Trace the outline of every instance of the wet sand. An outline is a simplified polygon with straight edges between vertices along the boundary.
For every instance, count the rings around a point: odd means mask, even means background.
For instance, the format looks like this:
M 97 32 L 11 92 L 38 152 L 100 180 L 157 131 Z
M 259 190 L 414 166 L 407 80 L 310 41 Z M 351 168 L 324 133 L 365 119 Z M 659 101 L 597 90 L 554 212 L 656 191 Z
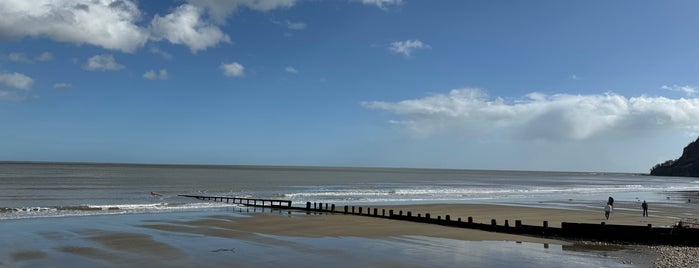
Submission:
M 209 264 L 230 264 L 231 256 L 253 256 L 259 259 L 245 259 L 251 267 L 268 263 L 283 263 L 273 255 L 263 257 L 246 252 L 245 247 L 274 248 L 285 252 L 290 250 L 311 256 L 324 256 L 319 259 L 331 265 L 335 259 L 345 261 L 355 258 L 352 248 L 321 249 L 295 240 L 316 239 L 344 244 L 361 243 L 367 242 L 350 242 L 355 238 L 383 241 L 404 237 L 423 237 L 456 241 L 514 241 L 520 243 L 537 243 L 543 247 L 559 245 L 568 251 L 591 250 L 637 267 L 652 267 L 655 260 L 665 260 L 666 266 L 680 263 L 687 264 L 688 256 L 696 255 L 698 249 L 690 248 L 681 253 L 671 247 L 618 246 L 606 244 L 590 244 L 526 236 L 506 234 L 420 223 L 333 213 L 305 213 L 297 211 L 290 213 L 285 210 L 243 208 L 231 213 L 224 212 L 206 213 L 182 218 L 174 215 L 131 215 L 136 220 L 67 230 L 56 229 L 37 233 L 52 245 L 13 251 L 5 264 L 14 265 L 35 264 L 39 266 L 52 262 L 57 254 L 69 255 L 78 264 L 104 266 L 143 266 L 185 267 L 199 263 L 205 255 Z M 651 217 L 641 217 L 640 211 L 620 205 L 609 220 L 604 220 L 603 211 L 522 207 L 517 206 L 458 204 L 431 204 L 427 205 L 408 205 L 377 207 L 380 213 L 382 209 L 407 212 L 411 211 L 413 215 L 430 213 L 432 217 L 450 215 L 452 219 L 473 217 L 474 222 L 490 223 L 490 219 L 496 219 L 500 225 L 507 219 L 512 225 L 516 219 L 528 225 L 541 225 L 544 220 L 549 221 L 549 226 L 558 227 L 562 221 L 574 222 L 618 224 L 666 226 L 673 225 L 681 214 L 696 212 L 676 206 L 656 204 L 657 211 L 651 210 Z M 384 262 L 383 267 L 397 267 L 401 265 L 399 260 Z M 68 219 L 66 225 L 71 227 L 79 218 Z M 127 216 L 104 217 L 106 221 Z M 679 260 L 673 260 L 672 256 L 680 256 Z

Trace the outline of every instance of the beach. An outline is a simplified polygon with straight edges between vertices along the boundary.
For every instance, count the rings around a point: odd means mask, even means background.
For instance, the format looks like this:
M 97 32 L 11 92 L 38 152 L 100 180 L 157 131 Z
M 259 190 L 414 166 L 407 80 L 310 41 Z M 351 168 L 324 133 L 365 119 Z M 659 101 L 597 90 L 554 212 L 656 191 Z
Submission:
M 698 214 L 699 200 L 694 201 L 699 185 L 693 178 L 661 178 L 626 174 L 461 170 L 283 167 L 78 164 L 54 163 L 5 163 L 0 168 L 0 267 L 182 267 L 201 266 L 224 267 L 299 267 L 303 266 L 376 267 L 649 267 L 697 266 L 692 257 L 697 255 L 696 248 L 657 246 L 618 245 L 591 241 L 574 241 L 525 236 L 345 214 L 339 212 L 345 205 L 373 209 L 424 215 L 430 213 L 432 218 L 451 216 L 452 220 L 472 218 L 475 223 L 489 223 L 494 218 L 500 226 L 507 220 L 512 227 L 517 219 L 526 225 L 541 226 L 546 220 L 550 227 L 559 227 L 562 222 L 599 223 L 662 227 L 672 226 L 684 218 L 691 218 Z M 296 207 L 305 207 L 306 202 L 336 204 L 336 213 L 256 208 L 184 197 L 179 194 L 246 197 L 291 200 Z M 615 208 L 609 220 L 604 219 L 603 206 L 610 194 L 616 198 Z M 640 204 L 648 200 L 650 217 L 642 217 Z
M 618 245 L 583 241 L 568 241 L 499 233 L 337 213 L 307 213 L 300 211 L 237 207 L 225 213 L 169 213 L 165 215 L 141 215 L 103 216 L 104 223 L 93 226 L 79 226 L 80 217 L 67 217 L 56 222 L 66 225 L 66 229 L 52 228 L 48 231 L 22 224 L 18 221 L 16 227 L 28 233 L 22 237 L 35 243 L 24 243 L 22 250 L 11 251 L 1 265 L 10 267 L 43 266 L 50 263 L 52 267 L 85 266 L 106 267 L 125 266 L 180 267 L 201 264 L 272 267 L 277 265 L 298 266 L 311 261 L 330 264 L 351 261 L 359 253 L 371 254 L 364 247 L 385 243 L 411 244 L 408 248 L 416 247 L 416 258 L 399 254 L 403 258 L 395 258 L 382 255 L 369 255 L 361 261 L 361 266 L 380 267 L 446 267 L 458 263 L 462 259 L 423 261 L 420 257 L 438 257 L 445 253 L 435 253 L 431 247 L 453 254 L 465 254 L 460 250 L 473 248 L 467 251 L 487 250 L 484 264 L 494 267 L 498 264 L 517 264 L 517 258 L 489 255 L 503 247 L 511 247 L 527 256 L 534 256 L 533 264 L 557 264 L 556 260 L 539 258 L 540 251 L 550 255 L 554 250 L 569 260 L 581 252 L 588 258 L 595 257 L 600 265 L 616 267 L 670 267 L 680 264 L 696 264 L 692 254 L 699 253 L 696 248 L 657 246 Z M 520 219 L 535 222 L 548 219 L 553 227 L 561 218 L 572 222 L 597 221 L 602 212 L 496 205 L 430 204 L 395 206 L 389 208 L 417 213 L 429 212 L 433 214 L 471 215 L 476 223 L 483 219 Z M 613 220 L 627 224 L 643 224 L 647 222 L 631 213 L 614 212 Z M 661 224 L 671 221 L 659 215 L 653 222 Z M 566 267 L 578 267 L 575 262 L 563 262 Z M 67 266 L 53 265 L 59 260 L 66 261 Z M 3 243 L 11 243 L 12 238 L 3 237 Z M 391 246 L 384 246 L 381 250 L 391 252 Z M 32 237 L 39 237 L 46 242 L 35 241 Z M 275 255 L 267 252 L 283 252 Z M 663 261 L 665 265 L 654 265 Z

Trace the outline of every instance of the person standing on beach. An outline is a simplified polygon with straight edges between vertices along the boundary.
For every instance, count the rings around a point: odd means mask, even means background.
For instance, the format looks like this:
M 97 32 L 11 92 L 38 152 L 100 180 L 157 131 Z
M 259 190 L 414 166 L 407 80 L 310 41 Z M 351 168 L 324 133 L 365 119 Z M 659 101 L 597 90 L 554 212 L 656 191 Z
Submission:
M 604 208 L 605 216 L 605 217 L 608 221 L 609 217 L 612 207 L 608 202 Z
M 644 200 L 641 206 L 642 206 L 643 212 L 643 217 L 648 217 L 648 206 L 645 200 Z
M 614 198 L 610 196 L 609 196 L 608 200 L 607 205 L 609 205 L 610 209 L 610 214 L 613 210 L 613 208 Z

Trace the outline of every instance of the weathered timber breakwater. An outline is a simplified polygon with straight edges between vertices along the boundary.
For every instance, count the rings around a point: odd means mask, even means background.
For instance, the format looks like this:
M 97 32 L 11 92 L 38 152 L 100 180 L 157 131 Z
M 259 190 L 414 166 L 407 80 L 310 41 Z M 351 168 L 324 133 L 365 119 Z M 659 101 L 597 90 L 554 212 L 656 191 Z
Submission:
M 262 199 L 212 196 L 180 195 L 180 196 L 212 201 L 238 204 L 255 207 L 304 211 L 308 213 L 335 213 L 388 219 L 439 225 L 460 228 L 464 228 L 503 233 L 533 236 L 556 239 L 572 239 L 591 240 L 620 243 L 629 243 L 653 245 L 672 245 L 699 246 L 699 228 L 690 228 L 681 224 L 671 227 L 654 227 L 650 224 L 645 226 L 631 225 L 616 225 L 603 222 L 599 224 L 562 222 L 560 227 L 549 226 L 548 221 L 543 220 L 540 226 L 522 224 L 521 220 L 499 222 L 495 219 L 491 219 L 489 223 L 478 223 L 471 217 L 452 217 L 452 215 L 431 215 L 430 213 L 414 214 L 410 211 L 396 210 L 383 208 L 354 206 L 336 206 L 335 204 L 306 202 L 304 207 L 293 206 L 290 200 Z

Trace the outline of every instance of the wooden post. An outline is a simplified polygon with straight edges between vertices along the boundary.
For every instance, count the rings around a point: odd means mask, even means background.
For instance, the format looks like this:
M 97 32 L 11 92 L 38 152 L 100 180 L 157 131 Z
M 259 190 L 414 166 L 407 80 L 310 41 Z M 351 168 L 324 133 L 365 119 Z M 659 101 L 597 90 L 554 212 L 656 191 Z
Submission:
M 355 206 L 352 206 L 352 208 L 351 213 L 354 214 L 355 214 Z
M 546 229 L 548 228 L 548 221 L 543 221 L 543 228 Z
M 445 218 L 446 221 L 451 221 L 450 216 L 451 215 L 446 215 Z
M 376 208 L 374 208 L 374 216 L 377 216 L 378 214 L 378 209 Z
M 425 218 L 429 220 L 430 218 L 430 213 L 426 213 L 425 216 Z
M 401 209 L 399 212 L 399 216 L 403 216 L 403 212 Z
M 504 225 L 505 227 L 509 227 L 509 221 L 507 220 L 505 220 L 505 224 Z
M 522 224 L 521 220 L 516 220 L 515 222 L 515 226 L 517 229 L 521 229 L 522 228 Z
M 385 217 L 385 209 L 382 209 L 382 217 Z
M 468 224 L 472 224 L 473 222 L 473 218 L 469 216 L 467 219 L 468 223 Z
M 359 213 L 357 214 L 362 214 L 362 212 L 363 208 L 361 207 L 359 207 L 358 210 Z
M 310 210 L 311 206 L 311 202 L 307 202 L 306 205 L 306 209 L 309 210 Z
M 459 224 L 460 223 L 462 222 L 461 217 L 458 218 L 458 219 Z
M 496 223 L 496 219 L 491 219 L 491 224 L 493 227 L 497 225 Z
M 331 211 L 335 211 L 335 204 L 332 204 L 331 207 Z
M 395 212 L 391 209 L 390 211 L 389 209 L 389 216 L 392 217 L 394 213 Z
M 412 215 L 411 211 L 408 211 L 407 214 L 408 217 L 412 217 Z
M 348 207 L 346 204 L 344 207 L 344 212 L 345 214 L 348 213 Z
M 437 220 L 441 220 L 441 216 L 439 215 L 438 214 Z

